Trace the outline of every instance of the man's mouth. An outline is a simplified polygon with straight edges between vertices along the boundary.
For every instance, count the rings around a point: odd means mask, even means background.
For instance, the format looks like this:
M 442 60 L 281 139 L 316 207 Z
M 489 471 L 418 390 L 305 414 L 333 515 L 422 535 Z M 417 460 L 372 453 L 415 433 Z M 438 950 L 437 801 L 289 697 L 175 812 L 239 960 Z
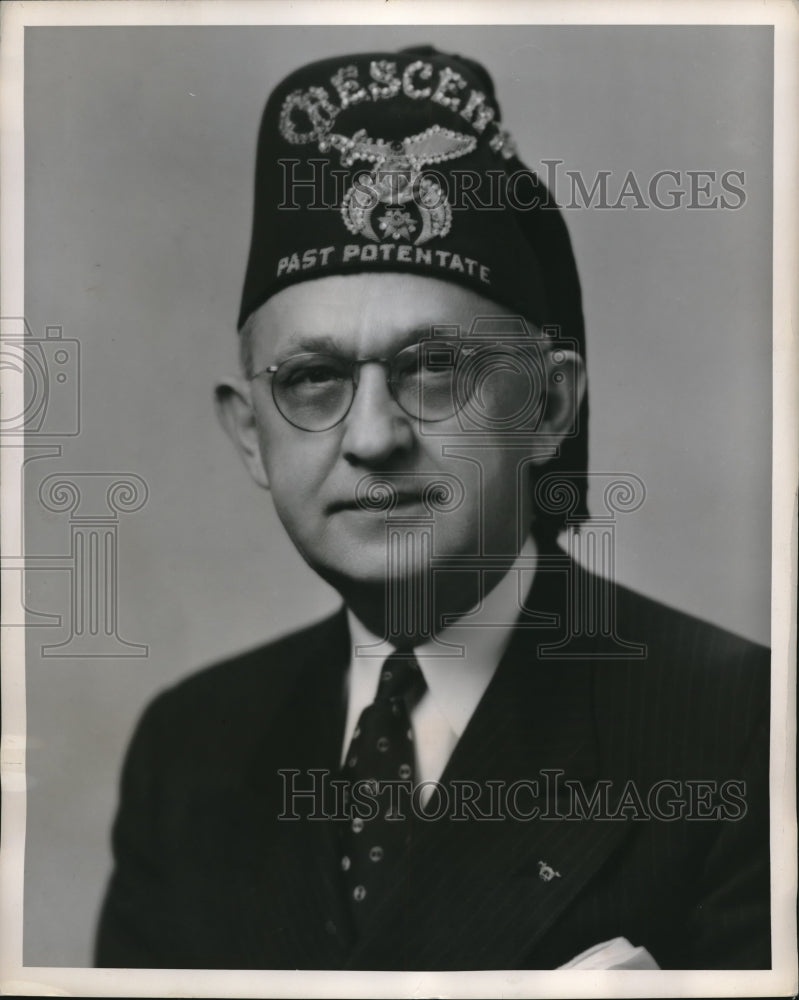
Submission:
M 368 499 L 360 500 L 353 498 L 331 502 L 328 506 L 328 512 L 332 514 L 343 511 L 359 511 L 369 513 L 385 513 L 390 510 L 394 510 L 400 507 L 405 507 L 421 505 L 423 501 L 421 493 L 417 491 L 391 491 L 389 503 L 370 503 Z

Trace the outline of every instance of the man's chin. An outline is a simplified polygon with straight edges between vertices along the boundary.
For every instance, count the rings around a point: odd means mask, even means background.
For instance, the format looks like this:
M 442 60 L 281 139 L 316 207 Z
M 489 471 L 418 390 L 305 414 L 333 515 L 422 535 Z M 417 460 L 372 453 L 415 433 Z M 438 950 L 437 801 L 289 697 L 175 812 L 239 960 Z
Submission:
M 401 588 L 406 585 L 418 585 L 422 578 L 427 575 L 430 567 L 420 566 L 409 567 L 398 560 L 388 559 L 385 549 L 372 557 L 366 556 L 362 549 L 349 558 L 319 563 L 311 563 L 312 568 L 326 581 L 346 596 L 346 592 L 368 588 L 382 591 L 395 587 Z
M 392 587 L 422 586 L 422 593 L 428 592 L 433 554 L 441 556 L 447 553 L 464 558 L 470 550 L 456 533 L 441 530 L 450 526 L 427 520 L 398 518 L 389 520 L 376 513 L 361 512 L 356 515 L 341 511 L 327 520 L 316 535 L 303 538 L 293 535 L 295 544 L 309 566 L 346 598 L 351 592 L 367 590 L 382 591 Z M 436 532 L 435 545 L 431 533 L 431 526 Z M 476 544 L 474 539 L 468 538 L 473 550 Z
M 376 592 L 412 584 L 418 586 L 430 573 L 430 551 L 425 551 L 423 556 L 419 545 L 412 544 L 394 547 L 388 544 L 384 534 L 379 538 L 362 537 L 350 540 L 339 537 L 336 546 L 304 556 L 307 562 L 316 573 L 346 597 L 355 591 L 372 590 Z

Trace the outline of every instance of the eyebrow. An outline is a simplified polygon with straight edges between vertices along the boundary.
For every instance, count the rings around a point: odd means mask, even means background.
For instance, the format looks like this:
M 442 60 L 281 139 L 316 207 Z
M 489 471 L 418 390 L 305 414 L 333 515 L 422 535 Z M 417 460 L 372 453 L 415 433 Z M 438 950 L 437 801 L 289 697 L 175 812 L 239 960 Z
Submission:
M 280 352 L 280 361 L 299 353 L 322 353 L 346 356 L 352 353 L 342 349 L 342 345 L 332 336 L 327 334 L 307 335 L 296 333 Z M 419 326 L 409 329 L 400 335 L 392 354 L 410 345 L 430 338 L 433 327 L 446 325 L 438 323 L 432 324 Z

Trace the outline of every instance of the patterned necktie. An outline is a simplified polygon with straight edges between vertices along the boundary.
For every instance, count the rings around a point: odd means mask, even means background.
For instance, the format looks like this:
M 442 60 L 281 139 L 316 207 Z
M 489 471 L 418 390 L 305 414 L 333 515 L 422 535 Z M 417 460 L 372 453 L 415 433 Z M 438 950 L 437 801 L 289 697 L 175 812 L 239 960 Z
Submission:
M 408 714 L 427 686 L 413 652 L 397 652 L 384 661 L 375 700 L 362 711 L 344 762 L 342 776 L 348 781 L 347 818 L 341 837 L 341 866 L 356 926 L 362 929 L 374 904 L 399 874 L 398 865 L 410 837 L 411 796 L 415 778 L 413 737 Z

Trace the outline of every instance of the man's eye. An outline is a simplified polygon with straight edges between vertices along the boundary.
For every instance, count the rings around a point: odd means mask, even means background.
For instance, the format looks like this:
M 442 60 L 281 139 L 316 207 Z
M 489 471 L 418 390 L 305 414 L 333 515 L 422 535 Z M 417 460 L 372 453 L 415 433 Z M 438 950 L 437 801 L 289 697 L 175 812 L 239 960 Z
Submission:
M 324 385 L 333 382 L 341 381 L 345 376 L 340 370 L 333 367 L 320 364 L 299 369 L 291 373 L 288 377 L 288 385 L 295 386 Z

